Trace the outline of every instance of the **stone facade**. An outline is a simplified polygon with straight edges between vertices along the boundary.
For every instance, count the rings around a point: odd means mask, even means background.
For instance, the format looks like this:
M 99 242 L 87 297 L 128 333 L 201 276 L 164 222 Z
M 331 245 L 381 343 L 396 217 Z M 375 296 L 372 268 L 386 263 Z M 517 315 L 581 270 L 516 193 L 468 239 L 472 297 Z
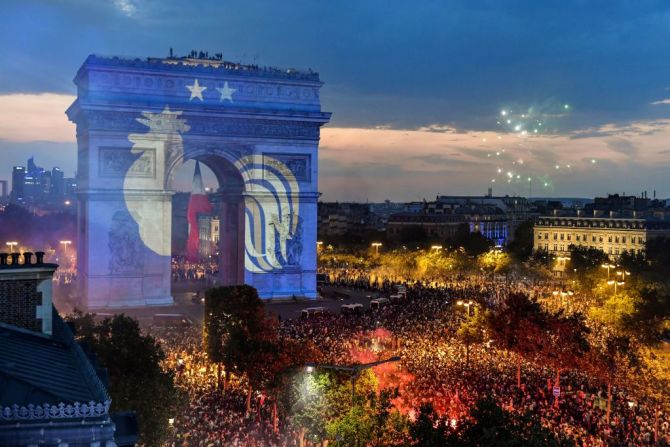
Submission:
M 79 209 L 78 242 L 78 270 L 86 307 L 95 308 L 171 304 L 170 279 L 171 233 L 171 199 L 175 172 L 185 160 L 196 159 L 206 164 L 215 174 L 219 183 L 217 210 L 221 219 L 220 252 L 220 284 L 253 284 L 262 297 L 301 296 L 316 298 L 316 244 L 317 154 L 320 128 L 331 116 L 321 111 L 319 91 L 322 84 L 316 73 L 245 66 L 221 61 L 170 58 L 124 59 L 89 56 L 75 78 L 79 97 L 66 113 L 77 124 Z

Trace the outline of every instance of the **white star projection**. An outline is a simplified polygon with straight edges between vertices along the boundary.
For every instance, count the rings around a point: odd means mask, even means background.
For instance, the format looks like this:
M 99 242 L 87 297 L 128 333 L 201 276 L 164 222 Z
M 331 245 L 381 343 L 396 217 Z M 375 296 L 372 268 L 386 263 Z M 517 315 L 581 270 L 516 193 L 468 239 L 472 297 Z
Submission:
M 201 101 L 204 101 L 203 97 L 203 93 L 207 88 L 208 87 L 200 86 L 199 83 L 198 79 L 195 79 L 193 84 L 191 85 L 187 85 L 186 87 L 190 92 L 191 94 L 189 100 L 190 101 L 197 98 Z
M 220 100 L 221 103 L 225 100 L 229 100 L 232 104 L 233 100 L 232 96 L 237 90 L 238 89 L 233 89 L 229 87 L 228 82 L 224 82 L 224 87 L 222 88 L 217 88 L 221 95 Z

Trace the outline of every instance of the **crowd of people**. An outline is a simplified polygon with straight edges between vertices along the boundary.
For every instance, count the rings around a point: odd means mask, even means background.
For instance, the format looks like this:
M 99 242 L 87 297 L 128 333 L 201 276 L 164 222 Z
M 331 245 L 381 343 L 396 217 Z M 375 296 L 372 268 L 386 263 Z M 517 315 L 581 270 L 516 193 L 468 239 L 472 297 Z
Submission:
M 460 300 L 469 300 L 476 306 L 494 307 L 511 292 L 523 292 L 540 299 L 556 298 L 554 283 L 533 283 L 521 280 L 501 281 L 486 277 L 466 277 L 427 281 L 405 281 L 401 283 L 386 278 L 372 277 L 364 271 L 355 269 L 333 269 L 328 272 L 331 287 L 340 290 L 355 290 L 374 296 L 388 296 L 403 290 L 403 300 L 374 311 L 369 310 L 359 315 L 327 314 L 313 317 L 282 320 L 280 328 L 281 336 L 316 346 L 317 362 L 345 365 L 362 359 L 375 360 L 398 355 L 401 360 L 390 369 L 386 367 L 377 371 L 380 387 L 397 387 L 400 393 L 394 401 L 395 407 L 412 419 L 422 404 L 430 402 L 438 413 L 455 424 L 467 417 L 478 399 L 491 396 L 503 408 L 509 411 L 536 415 L 545 428 L 576 446 L 629 446 L 670 445 L 670 415 L 659 411 L 654 401 L 621 388 L 613 388 L 611 417 L 608 423 L 605 416 L 606 388 L 603 383 L 578 370 L 561 372 L 559 395 L 555 396 L 556 372 L 546 365 L 523 361 L 522 366 L 522 387 L 517 387 L 516 356 L 487 342 L 471 347 L 467 361 L 464 347 L 455 333 L 465 317 L 466 308 L 454 305 Z M 203 353 L 199 330 L 188 333 L 181 331 L 158 334 L 168 354 L 166 366 L 177 371 L 177 383 L 188 395 L 189 405 L 174 421 L 174 445 L 195 446 L 298 446 L 300 435 L 284 420 L 280 420 L 276 431 L 262 395 L 254 394 L 252 416 L 245 417 L 246 388 L 242 377 L 226 385 L 226 392 L 221 391 L 220 375 Z

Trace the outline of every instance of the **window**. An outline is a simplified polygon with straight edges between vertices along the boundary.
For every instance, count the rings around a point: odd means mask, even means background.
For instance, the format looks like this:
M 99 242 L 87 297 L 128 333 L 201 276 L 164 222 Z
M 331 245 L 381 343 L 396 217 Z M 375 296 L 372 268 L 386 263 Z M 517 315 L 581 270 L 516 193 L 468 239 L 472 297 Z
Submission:
M 559 245 L 555 244 L 553 246 L 553 251 L 558 251 L 558 246 Z
M 621 239 L 622 243 L 626 244 L 624 243 L 626 243 L 626 238 L 627 240 L 626 236 L 622 236 Z
M 541 240 L 542 239 L 542 235 L 540 234 L 538 234 L 538 239 Z
M 620 241 L 619 236 L 615 236 L 615 243 L 619 243 Z
M 608 242 L 611 243 L 612 241 L 612 236 L 608 236 Z
M 569 233 L 567 236 L 567 240 L 570 241 L 571 240 L 571 236 Z
M 615 250 L 615 254 L 618 255 L 619 255 L 619 250 L 618 246 Z
M 553 239 L 556 240 L 557 240 L 558 236 L 558 235 L 557 233 L 553 233 Z
M 594 234 L 592 237 L 592 242 L 596 242 L 596 237 Z
M 637 237 L 633 236 L 631 238 L 631 243 L 634 244 L 636 243 L 636 238 Z
M 564 236 L 565 236 L 562 232 L 560 235 L 560 240 L 564 240 Z
M 603 237 L 601 236 L 599 236 L 599 242 L 602 243 L 603 241 Z
M 548 240 L 549 238 L 549 233 L 546 233 L 546 231 L 544 236 L 545 240 Z
M 609 247 L 608 250 L 608 254 L 612 254 L 612 247 Z

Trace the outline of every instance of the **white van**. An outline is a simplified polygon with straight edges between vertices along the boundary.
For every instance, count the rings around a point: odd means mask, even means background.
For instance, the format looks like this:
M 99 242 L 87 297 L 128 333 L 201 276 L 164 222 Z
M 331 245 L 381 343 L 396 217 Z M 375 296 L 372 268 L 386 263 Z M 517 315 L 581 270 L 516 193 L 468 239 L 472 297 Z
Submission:
M 324 307 L 309 307 L 311 308 L 306 308 L 301 311 L 301 317 L 307 318 L 320 315 L 327 313 L 327 309 Z
M 370 305 L 371 309 L 376 310 L 377 310 L 389 304 L 390 302 L 388 298 L 379 298 L 377 299 L 371 300 Z
M 341 306 L 341 313 L 346 315 L 349 314 L 359 314 L 363 312 L 364 308 L 362 304 L 358 303 L 353 303 L 355 304 L 346 304 Z

